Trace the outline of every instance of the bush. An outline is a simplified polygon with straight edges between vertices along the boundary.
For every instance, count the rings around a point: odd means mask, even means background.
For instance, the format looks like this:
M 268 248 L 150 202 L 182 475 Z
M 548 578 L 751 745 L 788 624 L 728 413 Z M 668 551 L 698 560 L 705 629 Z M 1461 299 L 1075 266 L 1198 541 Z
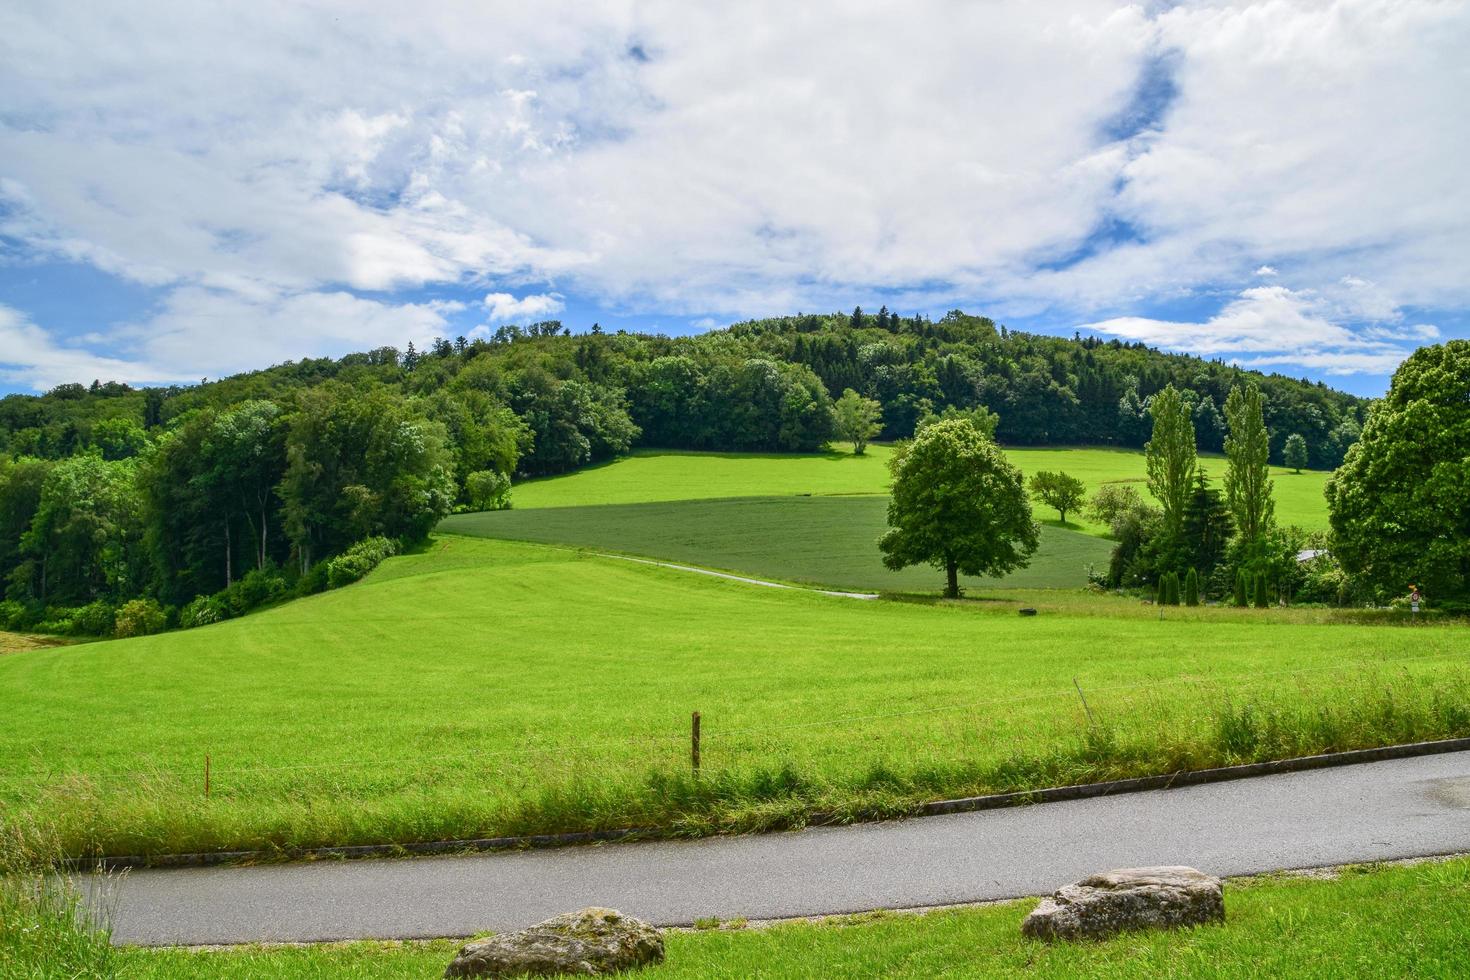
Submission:
M 72 620 L 70 633 L 74 635 L 99 636 L 107 636 L 112 632 L 115 620 L 116 610 L 110 603 L 99 600 L 75 610 Z
M 1200 602 L 1199 585 L 1199 577 L 1195 568 L 1189 568 L 1184 584 L 1184 604 L 1191 607 L 1198 606 Z
M 27 627 L 29 618 L 29 612 L 25 604 L 15 600 L 0 601 L 0 629 L 11 630 L 20 630 Z
M 350 584 L 362 578 L 375 568 L 382 560 L 397 554 L 397 546 L 392 540 L 382 537 L 371 537 L 358 542 L 336 557 L 327 562 L 327 577 L 328 587 L 334 589 Z
M 160 632 L 166 627 L 168 617 L 166 612 L 154 599 L 134 599 L 123 604 L 116 612 L 113 631 L 115 636 L 121 638 L 149 635 Z
M 315 594 L 325 590 L 329 587 L 328 576 L 330 562 L 318 562 L 298 578 L 294 587 L 294 594 L 299 597 Z
M 1262 572 L 1257 572 L 1254 578 L 1254 591 L 1253 598 L 1255 608 L 1264 609 L 1269 607 L 1268 583 L 1266 574 Z
M 217 596 L 209 596 L 199 595 L 185 606 L 180 615 L 179 624 L 181 628 L 188 629 L 212 624 L 229 618 L 229 611 Z
M 1239 568 L 1236 573 L 1232 598 L 1232 605 L 1243 608 L 1249 605 L 1249 597 L 1248 574 L 1244 568 Z
M 465 490 L 468 501 L 468 509 L 472 511 L 489 511 L 510 508 L 510 479 L 503 474 L 493 470 L 481 470 L 469 473 L 465 480 Z
M 287 584 L 281 573 L 272 567 L 250 571 L 217 596 L 228 610 L 229 616 L 239 616 L 258 606 L 282 597 L 287 591 Z

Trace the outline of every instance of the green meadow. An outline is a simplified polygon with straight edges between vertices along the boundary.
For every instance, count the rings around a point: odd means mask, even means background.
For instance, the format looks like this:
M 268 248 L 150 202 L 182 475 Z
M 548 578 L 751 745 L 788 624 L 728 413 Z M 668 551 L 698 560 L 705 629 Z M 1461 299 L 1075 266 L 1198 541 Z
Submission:
M 1132 601 L 1070 592 L 1000 592 L 959 602 L 867 601 L 758 587 L 556 547 L 444 534 L 422 552 L 391 559 L 360 583 L 205 628 L 0 656 L 0 803 L 6 819 L 24 828 L 54 828 L 69 853 L 145 853 L 401 841 L 643 826 L 684 835 L 798 825 L 820 811 L 837 820 L 900 814 L 927 800 L 1470 733 L 1470 681 L 1464 628 L 1332 622 L 1328 610 L 1170 610 L 1165 619 Z M 692 779 L 687 758 L 690 711 L 704 713 L 703 777 Z M 1015 599 L 1039 603 L 1040 616 L 1017 617 Z M 1085 715 L 1073 683 L 1084 689 L 1095 718 Z M 210 796 L 202 785 L 206 754 L 212 765 Z
M 887 494 L 890 480 L 887 465 L 891 447 L 872 444 L 861 457 L 845 452 L 803 455 L 787 454 L 738 454 L 640 450 L 628 458 L 558 476 L 516 484 L 512 499 L 516 509 L 527 509 L 766 496 Z M 1146 495 L 1144 456 L 1136 450 L 1093 448 L 1006 448 L 1007 458 L 1027 475 L 1040 470 L 1062 470 L 1085 482 L 1089 495 L 1104 483 L 1136 483 Z M 1295 472 L 1272 466 L 1277 521 L 1311 530 L 1327 528 L 1327 514 L 1323 490 L 1330 474 L 1324 471 Z M 1217 485 L 1226 467 L 1223 457 L 1201 456 L 1199 463 Z M 1069 516 L 1069 525 L 1098 535 L 1106 531 L 1080 514 Z M 1037 519 L 1057 523 L 1057 514 L 1037 504 Z
M 657 978 L 820 978 L 831 977 L 952 978 L 1147 976 L 1190 978 L 1249 977 L 1462 977 L 1470 960 L 1470 859 L 1408 866 L 1349 868 L 1333 880 L 1283 876 L 1231 881 L 1226 885 L 1227 923 L 1173 931 L 1129 934 L 1103 941 L 1047 944 L 1020 936 L 1019 922 L 1035 903 L 1031 900 L 921 914 L 878 913 L 756 928 L 731 927 L 666 933 L 667 962 L 646 974 Z M 202 951 L 130 949 L 113 955 L 124 977 L 148 980 L 344 977 L 373 980 L 436 976 L 453 956 L 460 943 L 439 941 L 426 943 L 355 943 L 310 947 Z
M 442 531 L 488 537 L 570 545 L 605 551 L 648 556 L 783 581 L 862 591 L 931 592 L 943 586 L 943 573 L 923 565 L 892 572 L 883 566 L 876 542 L 886 528 L 887 496 L 800 496 L 689 500 L 490 512 L 450 516 L 441 526 Z M 1086 584 L 1088 567 L 1106 568 L 1112 543 L 1078 531 L 1045 525 L 1040 548 L 1028 567 L 1000 580 L 964 579 L 967 588 L 1080 588 Z

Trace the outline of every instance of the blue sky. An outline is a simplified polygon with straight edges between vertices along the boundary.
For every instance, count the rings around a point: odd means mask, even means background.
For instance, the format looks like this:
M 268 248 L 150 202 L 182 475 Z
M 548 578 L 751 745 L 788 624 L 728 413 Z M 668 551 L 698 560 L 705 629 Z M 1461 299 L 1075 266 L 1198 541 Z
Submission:
M 904 4 L 901 9 L 753 3 L 720 10 L 629 2 L 608 5 L 447 3 L 410 11 L 394 4 L 264 3 L 237 13 L 184 3 L 13 5 L 0 13 L 0 391 L 41 391 L 63 381 L 191 382 L 294 358 L 488 332 L 503 323 L 558 317 L 571 327 L 690 333 L 753 316 L 880 306 L 934 316 L 959 307 L 1029 331 L 1121 337 L 1380 395 L 1395 365 L 1418 345 L 1470 334 L 1470 189 L 1467 184 L 1470 5 L 1425 0 L 1302 2 Z

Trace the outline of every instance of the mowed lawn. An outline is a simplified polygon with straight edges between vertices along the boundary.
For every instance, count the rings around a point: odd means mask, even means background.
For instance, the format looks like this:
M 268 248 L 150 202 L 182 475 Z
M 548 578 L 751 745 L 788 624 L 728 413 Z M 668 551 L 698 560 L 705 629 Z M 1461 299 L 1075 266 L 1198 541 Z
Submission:
M 456 515 L 443 521 L 442 531 L 487 537 L 564 544 L 671 560 L 778 580 L 850 590 L 936 592 L 944 586 L 943 572 L 925 565 L 894 571 L 884 568 L 876 542 L 886 528 L 886 496 L 788 497 L 700 500 L 504 511 Z M 964 579 L 965 588 L 1076 588 L 1086 585 L 1088 567 L 1106 568 L 1112 544 L 1095 536 L 1051 526 L 1043 526 L 1040 547 L 1027 567 L 1000 580 Z
M 1465 975 L 1470 964 L 1470 859 L 1408 866 L 1349 869 L 1336 879 L 1278 877 L 1226 883 L 1227 923 L 1180 930 L 1133 933 L 1102 941 L 1050 944 L 1021 937 L 1018 924 L 1034 905 L 1032 900 L 915 915 L 877 913 L 761 928 L 666 933 L 666 962 L 646 975 L 659 978 L 900 978 L 1089 978 L 1103 976 L 1203 978 L 1234 977 L 1452 977 Z M 391 980 L 437 976 L 461 944 L 441 941 L 405 944 L 358 943 L 313 947 L 212 950 L 125 950 L 118 955 L 124 975 L 142 980 L 353 977 L 362 980 Z
M 821 810 L 846 818 L 904 813 L 920 800 L 1470 733 L 1470 685 L 1464 628 L 1299 624 L 1293 611 L 1190 610 L 1161 621 L 1118 599 L 1118 617 L 1053 611 L 1022 619 L 1011 602 L 874 602 L 763 588 L 545 546 L 444 535 L 425 552 L 391 559 L 362 582 L 215 626 L 154 636 L 0 656 L 0 807 L 9 821 L 56 828 L 71 853 L 143 853 L 399 841 L 653 825 L 683 834 L 792 825 Z M 688 774 L 690 711 L 704 713 L 703 777 Z M 210 798 L 202 791 L 205 754 L 213 766 Z M 1083 687 L 1095 718 L 1090 725 L 1073 684 Z
M 640 450 L 629 457 L 562 476 L 538 479 L 515 485 L 512 494 L 514 508 L 525 509 L 762 496 L 887 494 L 890 481 L 887 465 L 891 447 L 873 444 L 861 458 L 842 451 L 822 454 L 735 454 Z M 1027 476 L 1039 470 L 1062 470 L 1082 480 L 1090 494 L 1105 483 L 1132 482 L 1146 495 L 1144 455 L 1139 451 L 1094 447 L 1045 449 L 1005 448 L 1006 457 Z M 1327 528 L 1327 510 L 1323 493 L 1328 471 L 1293 471 L 1272 467 L 1277 522 L 1313 530 Z M 1225 472 L 1225 459 L 1206 455 L 1200 464 L 1218 487 Z M 1094 534 L 1105 531 L 1081 514 L 1068 514 L 1069 524 Z M 1057 523 L 1057 513 L 1036 503 L 1037 519 Z

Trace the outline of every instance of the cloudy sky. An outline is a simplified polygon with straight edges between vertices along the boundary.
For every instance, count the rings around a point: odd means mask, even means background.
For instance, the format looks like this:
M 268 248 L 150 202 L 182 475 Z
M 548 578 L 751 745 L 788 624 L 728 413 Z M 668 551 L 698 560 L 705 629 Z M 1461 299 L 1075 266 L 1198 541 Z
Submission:
M 41 390 L 64 381 L 190 382 L 289 359 L 466 334 L 553 316 L 572 326 L 694 332 L 750 316 L 885 305 L 907 314 L 965 308 L 1023 329 L 1122 337 L 1381 394 L 1395 365 L 1417 345 L 1470 332 L 1470 0 L 1377 0 L 1115 4 L 1083 0 L 868 3 L 324 3 L 70 2 L 13 0 L 0 7 L 0 390 Z

